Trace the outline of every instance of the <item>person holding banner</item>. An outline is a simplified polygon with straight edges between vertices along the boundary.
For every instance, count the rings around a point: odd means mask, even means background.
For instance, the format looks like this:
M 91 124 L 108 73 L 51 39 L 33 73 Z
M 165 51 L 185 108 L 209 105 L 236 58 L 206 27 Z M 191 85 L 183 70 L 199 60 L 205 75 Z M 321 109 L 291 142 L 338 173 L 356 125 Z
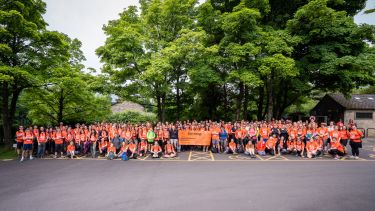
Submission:
M 219 136 L 220 130 L 218 126 L 213 126 L 211 131 L 212 147 L 212 151 L 215 152 L 219 152 Z

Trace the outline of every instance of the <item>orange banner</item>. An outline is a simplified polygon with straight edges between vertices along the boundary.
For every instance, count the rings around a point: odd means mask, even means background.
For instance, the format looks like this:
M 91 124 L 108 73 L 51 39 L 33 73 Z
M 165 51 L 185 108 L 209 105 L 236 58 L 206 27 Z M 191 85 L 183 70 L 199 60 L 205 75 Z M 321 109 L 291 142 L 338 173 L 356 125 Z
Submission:
M 211 141 L 211 132 L 209 131 L 179 131 L 178 136 L 180 145 L 201 145 L 206 146 L 210 145 Z

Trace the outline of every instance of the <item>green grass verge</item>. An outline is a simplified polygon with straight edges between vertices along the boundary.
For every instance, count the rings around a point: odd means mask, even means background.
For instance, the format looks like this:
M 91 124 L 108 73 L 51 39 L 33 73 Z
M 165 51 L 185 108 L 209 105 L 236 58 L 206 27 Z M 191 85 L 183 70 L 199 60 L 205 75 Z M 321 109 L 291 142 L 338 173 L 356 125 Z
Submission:
M 4 145 L 5 144 L 0 144 L 0 160 L 7 159 L 13 159 L 17 158 L 17 154 L 15 150 L 13 149 L 8 149 L 10 148 Z

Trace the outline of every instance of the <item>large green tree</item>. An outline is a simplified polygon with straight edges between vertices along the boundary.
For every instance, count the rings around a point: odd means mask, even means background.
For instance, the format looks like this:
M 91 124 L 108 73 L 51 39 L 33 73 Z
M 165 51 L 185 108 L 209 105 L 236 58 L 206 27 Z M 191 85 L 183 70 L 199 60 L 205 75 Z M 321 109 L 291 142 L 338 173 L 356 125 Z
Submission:
M 115 93 L 124 98 L 135 100 L 151 99 L 150 103 L 155 105 L 159 120 L 192 119 L 223 119 L 227 120 L 256 118 L 261 119 L 281 118 L 289 106 L 300 103 L 318 91 L 338 91 L 348 95 L 354 88 L 374 83 L 374 51 L 370 45 L 374 40 L 374 27 L 370 25 L 356 25 L 352 17 L 364 8 L 366 0 L 289 0 L 282 2 L 274 0 L 208 0 L 198 6 L 195 1 L 161 0 L 141 0 L 140 12 L 134 7 L 130 7 L 121 14 L 119 19 L 110 22 L 103 28 L 108 37 L 104 46 L 96 50 L 104 63 L 103 71 L 110 79 L 114 86 Z
M 64 40 L 64 36 L 57 32 L 46 30 L 46 23 L 42 16 L 46 10 L 46 6 L 44 2 L 40 0 L 0 0 L 0 74 L 1 96 L 1 104 L 4 133 L 4 139 L 6 143 L 12 143 L 12 138 L 11 130 L 14 120 L 18 98 L 23 90 L 32 87 L 39 86 L 39 82 L 46 74 L 49 68 L 54 66 L 57 62 L 68 59 L 68 51 L 66 50 L 67 44 Z

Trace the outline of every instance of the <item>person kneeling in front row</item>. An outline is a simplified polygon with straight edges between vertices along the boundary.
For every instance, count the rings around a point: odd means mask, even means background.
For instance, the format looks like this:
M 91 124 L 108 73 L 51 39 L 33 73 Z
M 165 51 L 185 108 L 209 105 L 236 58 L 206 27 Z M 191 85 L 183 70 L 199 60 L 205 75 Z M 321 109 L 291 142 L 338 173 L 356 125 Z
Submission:
M 228 146 L 227 150 L 227 154 L 237 154 L 236 149 L 236 143 L 235 143 L 233 138 L 232 138 Z
M 258 155 L 263 156 L 267 155 L 266 154 L 265 149 L 266 151 L 266 145 L 264 141 L 262 140 L 261 140 L 257 142 L 256 147 Z
M 127 153 L 128 158 L 130 159 L 134 158 L 132 159 L 135 159 L 137 158 L 137 146 L 132 140 L 128 146 Z
M 106 150 L 108 151 L 106 157 L 108 158 L 106 159 L 113 160 L 115 157 L 116 159 L 117 154 L 116 156 L 116 148 L 113 143 L 111 143 L 109 148 Z
M 154 144 L 151 148 L 150 152 L 152 153 L 152 158 L 160 158 L 162 155 L 162 150 L 158 143 L 159 142 L 154 142 Z
M 341 145 L 340 141 L 335 137 L 333 137 L 331 141 L 331 147 L 328 152 L 332 155 L 335 160 L 339 159 L 339 156 L 344 156 L 345 154 L 345 147 Z
M 75 146 L 73 142 L 74 141 L 71 141 L 67 148 L 67 157 L 70 157 L 72 160 L 75 155 Z
M 248 142 L 245 147 L 245 155 L 249 155 L 251 158 L 255 158 L 255 154 L 254 143 L 253 145 L 252 141 L 248 141 Z
M 169 140 L 168 140 L 166 145 L 165 146 L 165 152 L 164 157 L 167 158 L 171 158 L 176 157 L 176 152 L 173 145 L 171 144 Z

